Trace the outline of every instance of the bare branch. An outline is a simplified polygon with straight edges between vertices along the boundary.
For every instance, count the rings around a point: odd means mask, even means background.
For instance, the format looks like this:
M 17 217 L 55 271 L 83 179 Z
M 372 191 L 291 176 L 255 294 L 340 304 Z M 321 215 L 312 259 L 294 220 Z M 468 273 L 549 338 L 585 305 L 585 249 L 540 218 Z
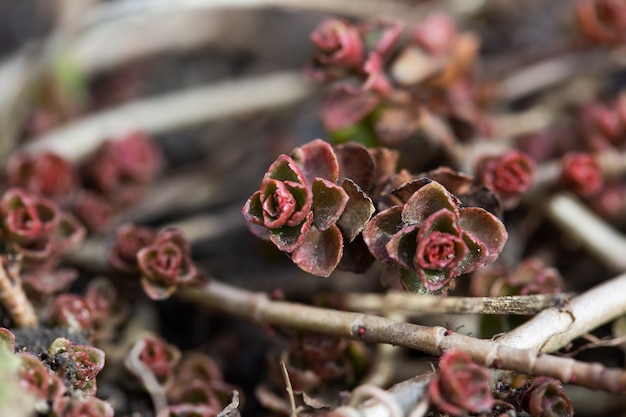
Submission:
M 384 294 L 349 294 L 344 297 L 347 309 L 363 311 L 379 311 L 386 312 L 395 311 L 407 314 L 507 314 L 530 315 L 536 314 L 546 308 L 554 306 L 570 297 L 565 294 L 547 294 L 524 296 L 478 297 L 443 297 L 419 294 L 395 292 Z
M 554 351 L 564 346 L 572 340 L 606 323 L 626 314 L 626 304 L 623 296 L 626 292 L 626 272 L 597 286 L 574 298 L 567 304 L 561 308 L 551 308 L 542 312 L 529 321 L 520 326 L 498 339 L 498 342 L 506 345 L 529 349 L 535 349 L 547 352 Z
M 201 288 L 184 290 L 180 294 L 183 298 L 229 314 L 259 323 L 298 328 L 304 330 L 354 338 L 377 343 L 386 343 L 418 350 L 437 356 L 450 349 L 460 349 L 470 354 L 474 361 L 486 366 L 517 371 L 529 375 L 544 375 L 553 377 L 565 382 L 607 391 L 622 392 L 626 386 L 626 372 L 620 369 L 610 369 L 598 364 L 588 364 L 571 359 L 542 354 L 533 349 L 520 349 L 512 347 L 514 343 L 505 344 L 495 341 L 478 339 L 450 331 L 442 327 L 430 327 L 407 323 L 398 322 L 378 316 L 327 309 L 287 302 L 270 300 L 265 294 L 254 293 L 213 281 Z
M 554 223 L 566 231 L 566 233 L 578 241 L 595 257 L 615 272 L 620 272 L 626 270 L 626 238 L 597 216 L 571 195 L 562 193 L 550 197 L 545 203 L 544 208 L 547 215 Z

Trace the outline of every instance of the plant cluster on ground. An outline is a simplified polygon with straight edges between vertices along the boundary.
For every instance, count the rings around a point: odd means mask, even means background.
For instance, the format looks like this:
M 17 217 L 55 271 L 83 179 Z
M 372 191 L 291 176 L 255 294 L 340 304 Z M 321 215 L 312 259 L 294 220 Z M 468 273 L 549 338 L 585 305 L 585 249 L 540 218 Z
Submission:
M 626 415 L 626 134 L 626 2 L 618 0 L 456 2 L 404 0 L 344 2 L 302 1 L 163 2 L 144 0 L 59 0 L 51 3 L 12 1 L 0 14 L 10 40 L 0 46 L 0 196 L 0 415 L 22 417 L 237 417 L 241 416 L 430 417 L 562 417 Z

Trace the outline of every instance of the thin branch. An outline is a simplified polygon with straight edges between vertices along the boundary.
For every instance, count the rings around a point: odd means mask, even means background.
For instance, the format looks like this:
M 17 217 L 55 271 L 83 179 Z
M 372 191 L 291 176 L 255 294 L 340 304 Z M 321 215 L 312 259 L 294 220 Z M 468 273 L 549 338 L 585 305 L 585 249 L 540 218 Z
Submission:
M 378 316 L 320 308 L 294 303 L 270 300 L 265 294 L 251 292 L 213 281 L 201 288 L 182 290 L 180 296 L 189 301 L 195 302 L 231 315 L 249 320 L 257 323 L 298 328 L 304 330 L 354 338 L 377 343 L 386 343 L 418 350 L 437 356 L 450 349 L 461 349 L 470 354 L 474 361 L 485 366 L 517 371 L 529 375 L 544 375 L 553 377 L 565 382 L 607 391 L 622 392 L 626 386 L 626 372 L 620 369 L 611 369 L 598 364 L 588 364 L 571 359 L 542 354 L 533 349 L 519 349 L 494 341 L 478 339 L 450 331 L 442 327 L 430 327 L 407 323 L 398 322 Z M 559 338 L 559 342 L 566 343 L 564 338 Z M 530 334 L 527 338 L 538 339 Z M 556 345 L 553 341 L 551 347 Z M 626 276 L 622 277 L 626 281 Z
M 546 215 L 569 235 L 574 238 L 580 243 L 595 257 L 615 272 L 620 272 L 626 270 L 626 238 L 605 222 L 572 196 L 568 194 L 561 193 L 548 198 L 544 205 Z
M 626 303 L 623 298 L 626 293 L 626 272 L 595 287 L 576 297 L 560 308 L 556 307 L 545 310 L 530 320 L 498 339 L 498 343 L 521 348 L 540 350 L 546 352 L 552 352 L 564 346 L 572 340 L 600 326 L 626 314 Z
M 284 72 L 210 85 L 133 102 L 79 120 L 34 140 L 26 147 L 25 151 L 37 151 L 48 150 L 53 151 L 71 161 L 77 161 L 86 156 L 105 140 L 118 137 L 138 130 L 150 133 L 161 133 L 175 130 L 179 128 L 254 111 L 280 107 L 302 100 L 311 94 L 313 88 L 296 72 Z
M 403 350 L 400 347 L 387 344 L 380 344 L 376 346 L 375 357 L 372 362 L 372 366 L 367 374 L 363 379 L 361 383 L 364 385 L 370 385 L 380 387 L 387 387 L 394 379 L 396 364 L 400 354 Z M 405 315 L 397 312 L 393 312 L 385 315 L 390 319 L 401 322 L 406 320 Z
M 504 314 L 533 315 L 547 308 L 552 307 L 570 297 L 565 294 L 547 294 L 523 296 L 483 297 L 443 297 L 419 294 L 394 292 L 383 294 L 348 294 L 343 298 L 347 309 L 360 311 L 401 312 L 405 314 Z
M 280 365 L 283 376 L 286 386 L 286 390 L 290 401 L 291 417 L 297 417 L 296 405 L 295 404 L 294 394 L 292 386 L 286 365 L 284 360 L 280 360 Z

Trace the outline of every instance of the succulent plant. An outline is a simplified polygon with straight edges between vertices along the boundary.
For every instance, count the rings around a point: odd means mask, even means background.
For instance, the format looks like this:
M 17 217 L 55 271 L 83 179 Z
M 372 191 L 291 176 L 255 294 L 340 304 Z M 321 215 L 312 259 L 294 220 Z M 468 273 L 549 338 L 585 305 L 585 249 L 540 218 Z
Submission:
M 511 209 L 517 206 L 521 195 L 529 189 L 534 179 L 534 173 L 535 165 L 533 161 L 529 156 L 522 152 L 517 150 L 511 150 L 501 155 L 486 155 L 480 158 L 476 164 L 476 178 L 496 193 L 500 198 L 505 209 Z
M 18 378 L 21 386 L 25 388 L 32 393 L 43 403 L 48 401 L 51 397 L 51 392 L 62 396 L 65 390 L 64 384 L 54 384 L 52 380 L 54 376 L 49 371 L 39 358 L 28 352 L 21 352 L 16 354 L 19 361 Z M 51 388 L 56 386 L 56 391 Z
M 68 196 L 71 191 L 76 187 L 78 177 L 70 163 L 61 157 L 51 152 L 44 152 L 35 154 L 16 154 L 11 157 L 7 164 L 7 174 L 9 186 L 14 187 L 21 188 L 31 193 L 37 194 L 51 199 L 58 200 Z
M 125 365 L 128 370 L 140 379 L 145 386 L 149 378 L 154 378 L 160 385 L 167 388 L 174 382 L 174 371 L 181 357 L 181 353 L 179 349 L 156 336 L 147 335 L 139 339 L 131 349 L 125 360 Z
M 97 389 L 96 382 L 96 377 L 103 368 L 105 361 L 105 355 L 103 351 L 95 347 L 88 345 L 81 345 L 64 338 L 56 338 L 50 346 L 48 353 L 48 361 L 57 374 L 67 380 L 73 389 L 87 395 L 95 395 Z
M 26 262 L 38 262 L 49 261 L 51 257 L 81 241 L 85 234 L 84 227 L 71 215 L 62 211 L 55 203 L 42 197 L 30 194 L 19 188 L 11 188 L 5 192 L 0 202 L 1 227 L 5 241 L 14 252 L 24 257 Z
M 137 252 L 137 262 L 142 275 L 141 283 L 145 291 L 150 298 L 157 300 L 168 298 L 181 285 L 190 283 L 198 274 L 190 255 L 190 245 L 184 236 L 177 229 L 169 228 L 159 232 L 152 243 Z
M 404 286 L 409 290 L 436 293 L 442 293 L 451 287 L 453 278 L 472 271 L 483 265 L 494 261 L 502 250 L 508 235 L 501 221 L 492 214 L 479 207 L 460 207 L 460 201 L 438 182 L 422 177 L 410 183 L 409 187 L 413 192 L 403 205 L 394 206 L 381 212 L 372 218 L 363 231 L 364 240 L 372 254 L 379 260 L 399 268 Z
M 84 166 L 84 175 L 89 185 L 99 192 L 110 193 L 118 191 L 122 185 L 130 183 L 140 183 L 153 179 L 160 171 L 162 164 L 162 157 L 159 151 L 143 133 L 135 133 L 125 137 L 104 142 L 93 154 Z
M 561 162 L 561 176 L 560 181 L 562 185 L 581 196 L 590 196 L 596 194 L 602 189 L 604 184 L 603 177 L 599 164 L 591 154 L 571 152 L 564 155 Z
M 151 245 L 157 233 L 150 228 L 137 226 L 130 224 L 126 224 L 119 227 L 116 232 L 116 238 L 109 252 L 108 257 L 109 264 L 117 271 L 132 273 L 138 271 L 139 267 L 137 261 L 137 253 L 143 248 Z
M 314 275 L 327 276 L 336 268 L 342 258 L 344 246 L 344 237 L 349 242 L 353 241 L 363 228 L 374 210 L 371 200 L 355 182 L 348 178 L 343 178 L 339 186 L 340 168 L 336 153 L 328 143 L 318 139 L 294 150 L 293 158 L 283 154 L 271 165 L 262 182 L 261 189 L 251 196 L 242 209 L 242 213 L 256 235 L 270 240 L 282 251 L 290 253 L 293 261 L 302 269 Z
M 530 388 L 526 392 L 523 399 L 523 408 L 529 411 L 533 417 L 572 417 L 574 413 L 571 401 L 565 392 L 560 381 L 546 376 L 533 378 Z
M 49 323 L 53 325 L 57 325 L 69 328 L 72 331 L 80 331 L 88 329 L 93 326 L 95 317 L 90 304 L 84 297 L 72 294 L 60 294 L 54 301 L 50 309 L 49 318 Z
M 464 416 L 470 413 L 482 413 L 490 411 L 494 404 L 494 400 L 492 396 L 489 383 L 490 377 L 489 371 L 473 362 L 468 354 L 459 350 L 451 350 L 444 353 L 440 360 L 438 370 L 431 380 L 429 387 L 429 393 L 432 403 L 440 410 L 454 417 Z
M 316 47 L 317 51 L 310 66 L 309 72 L 311 76 L 319 81 L 333 78 L 333 72 L 341 73 L 341 69 L 358 69 L 363 64 L 364 56 L 364 49 L 360 34 L 357 28 L 348 22 L 340 19 L 327 19 L 320 23 L 316 29 L 311 33 L 310 38 L 313 43 Z
M 565 284 L 559 272 L 556 268 L 546 266 L 542 260 L 538 258 L 526 258 L 514 270 L 508 271 L 500 265 L 490 265 L 477 271 L 473 274 L 470 291 L 473 296 L 498 296 L 541 294 L 557 293 L 565 290 Z

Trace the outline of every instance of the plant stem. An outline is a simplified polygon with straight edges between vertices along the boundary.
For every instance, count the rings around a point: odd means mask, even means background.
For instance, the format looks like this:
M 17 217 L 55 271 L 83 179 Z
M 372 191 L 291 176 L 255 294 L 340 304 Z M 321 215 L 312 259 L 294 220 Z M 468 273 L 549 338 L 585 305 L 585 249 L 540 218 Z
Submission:
M 590 388 L 618 392 L 622 392 L 626 386 L 626 372 L 620 369 L 610 369 L 598 364 L 588 364 L 571 359 L 541 354 L 537 350 L 520 349 L 494 341 L 478 339 L 450 331 L 442 327 L 430 327 L 407 323 L 401 323 L 378 316 L 320 308 L 294 303 L 270 300 L 265 294 L 251 292 L 213 281 L 201 288 L 184 290 L 180 294 L 183 298 L 237 317 L 243 318 L 257 323 L 291 327 L 309 331 L 354 338 L 377 343 L 386 343 L 418 350 L 437 356 L 449 349 L 460 349 L 470 354 L 474 361 L 486 366 L 512 370 L 529 375 L 544 375 L 556 378 L 567 383 L 573 383 Z
M 594 214 L 575 198 L 569 194 L 561 193 L 548 198 L 544 205 L 545 214 L 557 225 L 582 244 L 589 252 L 613 271 L 618 272 L 626 270 L 626 238 L 604 221 Z
M 6 255 L 0 257 L 0 301 L 6 309 L 17 327 L 32 327 L 38 325 L 38 320 L 33 307 L 30 301 L 24 292 L 22 285 L 20 273 L 20 263 L 19 259 L 13 260 L 8 259 Z
M 623 296 L 626 292 L 626 272 L 618 276 L 594 287 L 562 306 L 544 310 L 532 319 L 499 338 L 497 343 L 523 348 L 552 352 L 564 346 L 572 340 L 608 322 L 626 314 L 626 303 Z

